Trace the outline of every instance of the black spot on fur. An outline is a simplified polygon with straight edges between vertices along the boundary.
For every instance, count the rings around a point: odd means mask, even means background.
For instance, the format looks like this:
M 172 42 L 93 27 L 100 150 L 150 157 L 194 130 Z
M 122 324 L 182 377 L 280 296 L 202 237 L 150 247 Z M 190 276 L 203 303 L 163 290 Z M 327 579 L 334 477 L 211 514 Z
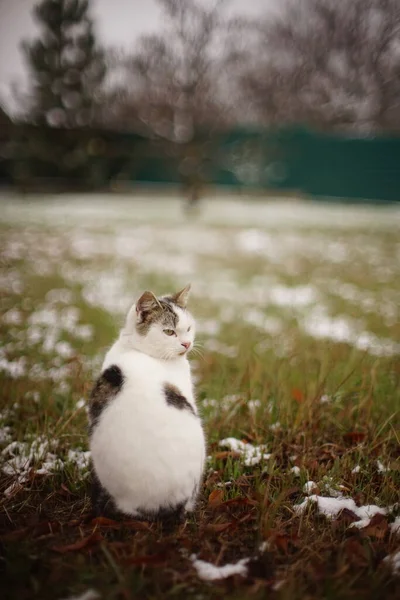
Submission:
M 164 386 L 164 392 L 167 404 L 177 409 L 182 410 L 186 410 L 190 412 L 195 415 L 195 411 L 191 404 L 187 401 L 186 397 L 182 395 L 179 389 L 171 384 L 166 383 Z
M 115 388 L 121 388 L 124 382 L 124 378 L 121 370 L 117 365 L 112 365 L 105 370 L 102 374 L 102 377 Z
M 116 365 L 112 365 L 105 370 L 100 376 L 96 382 L 90 396 L 89 408 L 90 424 L 90 432 L 92 431 L 98 420 L 102 412 L 109 402 L 113 400 L 117 394 L 122 388 L 124 381 L 124 377 L 120 368 Z

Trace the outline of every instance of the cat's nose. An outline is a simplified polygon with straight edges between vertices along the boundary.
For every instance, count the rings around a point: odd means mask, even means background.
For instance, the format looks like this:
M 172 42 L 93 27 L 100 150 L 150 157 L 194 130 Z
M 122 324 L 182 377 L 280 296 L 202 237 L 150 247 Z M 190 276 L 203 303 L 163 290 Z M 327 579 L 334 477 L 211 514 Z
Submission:
M 181 345 L 187 350 L 190 346 L 190 342 L 181 342 Z

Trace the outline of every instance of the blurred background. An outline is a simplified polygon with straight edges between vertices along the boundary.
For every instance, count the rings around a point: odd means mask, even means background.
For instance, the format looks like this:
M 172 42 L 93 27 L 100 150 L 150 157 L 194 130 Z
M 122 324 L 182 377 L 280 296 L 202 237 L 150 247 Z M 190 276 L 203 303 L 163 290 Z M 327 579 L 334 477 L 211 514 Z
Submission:
M 248 0 L 146 0 L 0 0 L 0 186 L 20 192 L 123 191 L 133 195 L 144 188 L 177 192 L 191 209 L 211 191 L 262 195 L 300 196 L 358 201 L 397 202 L 400 197 L 400 11 L 398 0 Z
M 6 507 L 0 522 L 0 562 L 5 598 L 89 598 L 92 586 L 108 598 L 265 598 L 268 590 L 280 599 L 397 599 L 399 509 L 400 351 L 400 0 L 0 0 L 0 505 Z M 196 348 L 189 357 L 209 447 L 204 496 L 209 508 L 172 543 L 161 544 L 159 536 L 140 528 L 134 541 L 99 535 L 80 519 L 88 508 L 87 401 L 107 350 L 117 335 L 129 308 L 145 289 L 163 295 L 180 289 L 192 283 L 189 307 L 196 319 Z M 254 556 L 257 547 L 264 558 L 254 582 L 230 578 L 225 591 L 190 578 L 189 556 L 193 553 L 218 565 Z M 269 460 L 244 466 L 223 441 L 232 436 L 268 450 Z M 316 493 L 331 504 L 345 498 L 355 507 L 325 522 L 316 511 L 301 512 Z

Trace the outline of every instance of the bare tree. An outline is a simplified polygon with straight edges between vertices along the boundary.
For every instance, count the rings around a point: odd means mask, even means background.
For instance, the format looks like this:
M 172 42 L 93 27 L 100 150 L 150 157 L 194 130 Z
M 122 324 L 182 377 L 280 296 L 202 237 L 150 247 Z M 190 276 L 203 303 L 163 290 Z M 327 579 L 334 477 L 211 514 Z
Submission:
M 114 64 L 123 74 L 123 85 L 114 86 L 112 99 L 114 107 L 113 116 L 115 122 L 137 130 L 146 129 L 156 137 L 169 141 L 171 150 L 179 161 L 181 180 L 192 207 L 197 204 L 202 187 L 207 181 L 206 167 L 207 161 L 207 150 L 198 133 L 226 126 L 231 120 L 233 112 L 224 100 L 224 87 L 223 68 L 229 22 L 224 13 L 227 0 L 215 0 L 212 5 L 205 5 L 199 0 L 158 0 L 163 12 L 164 29 L 159 33 L 142 37 L 133 53 L 114 55 Z
M 137 116 L 159 136 L 184 143 L 192 138 L 195 130 L 201 127 L 226 123 L 229 116 L 223 103 L 220 82 L 220 67 L 224 50 L 226 23 L 224 16 L 225 0 L 217 0 L 210 8 L 195 0 L 158 0 L 163 12 L 165 26 L 160 34 L 142 36 L 134 53 L 119 59 L 119 63 L 125 71 L 125 91 L 119 90 L 119 97 L 122 111 L 126 113 L 130 101 L 132 109 L 131 114 Z
M 239 79 L 248 99 L 255 106 L 259 120 L 268 123 L 306 122 L 319 127 L 353 128 L 366 132 L 378 130 L 400 129 L 400 2 L 396 0 L 287 0 L 284 11 L 280 16 L 254 26 L 258 41 L 256 53 L 246 57 L 246 69 L 239 72 Z

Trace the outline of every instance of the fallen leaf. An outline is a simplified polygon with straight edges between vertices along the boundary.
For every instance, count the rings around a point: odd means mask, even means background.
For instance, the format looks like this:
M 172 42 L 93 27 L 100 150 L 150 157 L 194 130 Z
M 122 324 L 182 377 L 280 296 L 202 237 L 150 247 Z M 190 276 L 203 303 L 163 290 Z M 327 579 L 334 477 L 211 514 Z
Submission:
M 220 533 L 229 529 L 233 527 L 237 527 L 235 522 L 228 522 L 230 523 L 209 524 L 205 526 L 204 530 L 208 532 Z
M 121 523 L 111 519 L 101 516 L 94 518 L 91 522 L 92 525 L 97 525 L 102 527 L 106 527 L 116 529 L 120 529 L 121 527 Z
M 236 498 L 233 498 L 221 503 L 220 503 L 219 507 L 223 509 L 225 508 L 227 509 L 232 506 L 244 506 L 246 505 L 257 506 L 260 504 L 256 500 L 252 500 L 248 498 L 240 497 Z
M 336 529 L 343 525 L 347 527 L 351 524 L 359 520 L 359 517 L 352 511 L 346 508 L 345 508 L 340 511 L 340 512 L 337 519 L 335 519 L 332 525 Z
M 63 546 L 55 546 L 51 549 L 59 553 L 64 553 L 82 550 L 97 544 L 103 540 L 103 536 L 98 531 L 94 531 L 92 534 L 85 538 L 79 540 L 75 543 Z
M 362 533 L 364 535 L 378 539 L 383 539 L 385 536 L 389 528 L 387 518 L 383 515 L 378 513 L 372 517 L 368 525 L 360 530 Z
M 352 563 L 352 564 L 356 564 L 361 567 L 367 566 L 369 564 L 369 560 L 366 555 L 366 551 L 363 546 L 358 539 L 354 538 L 350 538 L 346 543 L 344 547 L 344 551 L 347 557 Z
M 289 538 L 289 536 L 284 534 L 276 534 L 273 541 L 274 541 L 275 546 L 282 552 L 286 554 L 288 550 Z
M 214 454 L 214 456 L 215 459 L 226 459 L 230 457 L 233 458 L 240 458 L 240 453 L 232 451 L 221 451 Z
M 304 395 L 302 391 L 298 388 L 292 388 L 291 392 L 292 396 L 292 397 L 296 402 L 300 403 L 304 401 Z
M 122 526 L 126 528 L 133 529 L 138 531 L 145 530 L 150 530 L 151 528 L 150 523 L 146 521 L 133 520 L 130 520 L 126 521 L 122 521 Z
M 221 489 L 214 489 L 210 494 L 208 500 L 208 506 L 212 508 L 214 508 L 218 506 L 222 503 L 222 500 L 224 495 L 224 491 Z

